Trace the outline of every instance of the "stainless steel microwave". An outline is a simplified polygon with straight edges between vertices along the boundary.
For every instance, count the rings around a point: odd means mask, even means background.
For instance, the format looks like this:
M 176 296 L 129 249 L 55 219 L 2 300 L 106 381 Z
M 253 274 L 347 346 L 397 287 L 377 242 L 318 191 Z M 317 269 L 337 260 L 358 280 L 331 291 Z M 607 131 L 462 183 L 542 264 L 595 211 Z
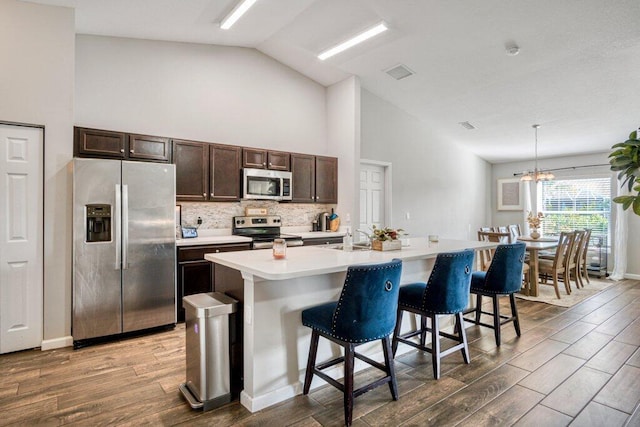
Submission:
M 282 201 L 292 200 L 292 172 L 245 168 L 243 171 L 243 199 L 272 200 Z

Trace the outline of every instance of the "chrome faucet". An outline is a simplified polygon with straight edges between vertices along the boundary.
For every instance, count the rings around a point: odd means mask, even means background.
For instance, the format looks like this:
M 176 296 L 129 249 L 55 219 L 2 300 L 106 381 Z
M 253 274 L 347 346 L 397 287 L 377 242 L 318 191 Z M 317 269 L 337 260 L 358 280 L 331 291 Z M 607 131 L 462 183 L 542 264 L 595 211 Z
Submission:
M 366 242 L 367 246 L 371 246 L 372 236 L 368 233 L 362 230 L 358 229 L 356 229 L 356 233 L 357 232 L 364 234 L 366 237 Z

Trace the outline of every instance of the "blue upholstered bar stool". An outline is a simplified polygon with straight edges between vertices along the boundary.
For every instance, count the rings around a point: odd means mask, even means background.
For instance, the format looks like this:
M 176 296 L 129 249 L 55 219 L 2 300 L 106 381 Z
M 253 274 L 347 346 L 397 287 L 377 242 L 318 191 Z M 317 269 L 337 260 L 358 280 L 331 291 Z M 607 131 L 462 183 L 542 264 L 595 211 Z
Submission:
M 358 265 L 349 267 L 339 300 L 306 309 L 302 313 L 302 323 L 312 329 L 312 333 L 303 393 L 308 394 L 313 376 L 317 375 L 344 393 L 344 409 L 346 425 L 351 425 L 354 398 L 388 382 L 393 400 L 398 400 L 397 386 L 389 337 L 394 329 L 402 264 L 401 260 L 395 259 L 388 263 Z M 354 356 L 385 372 L 385 376 L 371 383 L 354 390 Z M 340 345 L 346 350 L 344 355 L 316 365 L 317 346 L 320 336 Z M 384 365 L 356 352 L 356 346 L 375 340 L 382 340 L 383 350 L 385 361 Z M 344 361 L 344 382 L 343 385 L 326 374 L 321 370 L 335 365 Z
M 466 310 L 464 314 L 475 313 L 475 319 L 466 318 L 463 320 L 476 324 L 494 329 L 494 333 L 497 347 L 501 344 L 500 330 L 502 325 L 513 321 L 517 336 L 521 335 L 520 327 L 514 294 L 521 289 L 522 283 L 523 266 L 526 246 L 522 241 L 518 243 L 498 245 L 496 249 L 491 263 L 487 271 L 476 271 L 472 275 L 470 292 L 476 295 L 476 307 Z M 499 296 L 510 296 L 511 316 L 504 316 L 499 313 Z M 482 311 L 482 296 L 488 296 L 492 298 L 493 312 Z M 481 314 L 487 314 L 493 316 L 493 325 L 481 322 Z
M 396 326 L 393 339 L 393 352 L 395 356 L 398 341 L 432 354 L 434 378 L 440 379 L 440 359 L 460 349 L 466 364 L 470 361 L 465 331 L 464 332 L 462 313 L 468 303 L 471 275 L 474 257 L 474 250 L 468 249 L 458 252 L 442 253 L 437 256 L 434 266 L 427 283 L 415 283 L 400 287 Z M 400 335 L 403 311 L 419 314 L 421 318 L 420 327 L 416 330 Z M 455 315 L 456 321 L 453 335 L 440 330 L 439 321 L 439 316 L 444 314 Z M 440 336 L 453 340 L 459 343 L 441 352 L 440 345 Z M 431 332 L 431 349 L 426 346 L 426 332 Z M 409 339 L 420 334 L 419 344 Z M 427 327 L 427 318 L 431 319 L 431 328 Z

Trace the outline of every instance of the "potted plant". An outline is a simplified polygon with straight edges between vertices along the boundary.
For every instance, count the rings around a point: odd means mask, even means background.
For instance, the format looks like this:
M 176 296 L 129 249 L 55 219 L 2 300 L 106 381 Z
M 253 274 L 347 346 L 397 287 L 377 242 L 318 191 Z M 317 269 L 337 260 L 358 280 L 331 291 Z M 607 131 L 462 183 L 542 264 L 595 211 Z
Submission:
M 542 219 L 544 218 L 544 214 L 542 212 L 538 212 L 535 216 L 530 210 L 527 217 L 527 221 L 531 230 L 530 237 L 534 239 L 537 239 L 541 236 L 538 230 L 541 224 Z
M 380 251 L 395 250 L 401 249 L 401 242 L 398 238 L 405 233 L 403 229 L 392 229 L 388 227 L 382 228 L 378 228 L 373 224 L 371 237 L 372 241 L 372 249 Z
M 638 137 L 637 131 L 633 131 L 625 142 L 615 144 L 611 147 L 614 151 L 609 156 L 612 171 L 618 171 L 618 179 L 622 180 L 622 186 L 627 185 L 628 189 L 631 194 L 622 196 L 615 197 L 613 201 L 622 205 L 623 209 L 625 210 L 631 207 L 636 215 L 640 215 L 640 141 Z M 635 191 L 635 196 L 632 192 Z

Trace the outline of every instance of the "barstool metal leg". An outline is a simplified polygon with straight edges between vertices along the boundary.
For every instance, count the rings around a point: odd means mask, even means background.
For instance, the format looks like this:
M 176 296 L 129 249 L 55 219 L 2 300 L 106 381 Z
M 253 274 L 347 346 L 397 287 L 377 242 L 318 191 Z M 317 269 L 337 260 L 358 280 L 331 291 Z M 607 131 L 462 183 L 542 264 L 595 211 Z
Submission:
M 440 378 L 440 336 L 439 319 L 437 314 L 434 314 L 429 317 L 431 317 L 432 335 L 432 359 L 434 376 L 435 380 Z

